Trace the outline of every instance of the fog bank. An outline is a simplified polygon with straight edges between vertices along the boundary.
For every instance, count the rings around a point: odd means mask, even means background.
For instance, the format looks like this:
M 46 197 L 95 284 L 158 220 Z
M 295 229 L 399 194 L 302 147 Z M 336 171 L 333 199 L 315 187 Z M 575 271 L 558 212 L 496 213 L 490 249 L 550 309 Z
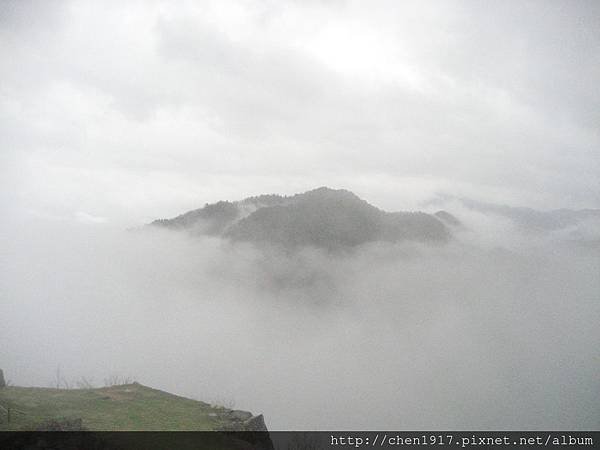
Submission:
M 265 414 L 269 429 L 595 429 L 600 424 L 600 329 L 600 260 L 598 252 L 555 237 L 533 240 L 529 246 L 509 227 L 493 241 L 479 238 L 482 224 L 473 219 L 450 245 L 429 247 L 405 244 L 364 247 L 345 255 L 330 255 L 314 250 L 283 254 L 213 239 L 192 238 L 169 231 L 121 231 L 102 225 L 76 225 L 65 222 L 30 221 L 25 224 L 3 223 L 0 263 L 0 362 L 6 376 L 17 385 L 53 386 L 57 368 L 72 385 L 82 376 L 99 386 L 113 374 L 134 379 L 144 384 L 190 397 Z

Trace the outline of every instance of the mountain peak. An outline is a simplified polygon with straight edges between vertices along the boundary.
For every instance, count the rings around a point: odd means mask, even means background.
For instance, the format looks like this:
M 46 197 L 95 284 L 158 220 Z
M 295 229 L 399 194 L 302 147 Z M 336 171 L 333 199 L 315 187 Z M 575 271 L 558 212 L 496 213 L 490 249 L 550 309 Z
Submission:
M 301 194 L 296 195 L 349 195 L 359 198 L 355 194 L 348 190 L 344 189 L 336 189 L 325 186 L 323 186 L 313 189 Z
M 309 199 L 318 198 L 330 200 L 354 200 L 363 202 L 364 200 L 360 199 L 357 195 L 350 191 L 345 189 L 335 189 L 324 186 L 302 193 L 294 195 L 292 198 L 295 197 L 299 199 Z

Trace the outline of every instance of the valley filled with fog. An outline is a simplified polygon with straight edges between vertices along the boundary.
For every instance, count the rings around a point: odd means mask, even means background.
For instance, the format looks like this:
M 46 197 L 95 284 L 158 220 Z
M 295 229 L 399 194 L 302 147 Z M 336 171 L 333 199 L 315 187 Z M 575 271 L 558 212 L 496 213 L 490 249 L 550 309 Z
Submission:
M 594 429 L 599 425 L 600 263 L 596 222 L 582 221 L 559 229 L 527 230 L 508 216 L 454 204 L 449 209 L 461 222 L 448 243 L 369 243 L 341 253 L 303 247 L 291 251 L 149 227 L 127 230 L 105 224 L 85 224 L 56 220 L 10 220 L 3 222 L 0 286 L 0 357 L 6 377 L 17 385 L 55 386 L 57 369 L 64 383 L 74 388 L 81 377 L 98 386 L 116 376 L 189 397 L 264 414 L 269 429 Z
M 600 1 L 436 2 L 379 0 L 281 1 L 230 0 L 117 2 L 0 0 L 0 289 L 0 372 L 16 389 L 6 389 L 0 403 L 31 413 L 10 427 L 37 429 L 42 421 L 60 418 L 64 404 L 51 396 L 32 402 L 27 386 L 78 388 L 136 381 L 148 387 L 263 416 L 269 430 L 368 429 L 409 430 L 600 430 L 600 88 Z M 97 391 L 98 403 L 72 413 L 82 427 L 100 427 L 108 419 L 113 429 L 215 429 L 243 427 L 206 407 L 201 419 L 128 422 L 132 403 L 106 403 Z

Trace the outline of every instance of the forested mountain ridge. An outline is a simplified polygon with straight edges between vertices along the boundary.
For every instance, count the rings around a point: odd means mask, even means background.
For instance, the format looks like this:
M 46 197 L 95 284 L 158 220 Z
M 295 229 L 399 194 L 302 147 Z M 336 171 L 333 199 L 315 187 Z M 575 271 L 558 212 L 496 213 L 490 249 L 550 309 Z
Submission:
M 194 234 L 218 236 L 235 241 L 243 241 L 294 248 L 306 246 L 329 249 L 335 249 L 355 247 L 365 243 L 381 241 L 386 242 L 413 241 L 426 242 L 447 242 L 451 237 L 450 227 L 459 222 L 447 212 L 439 212 L 434 215 L 421 212 L 386 212 L 368 203 L 349 191 L 323 187 L 291 196 L 267 195 L 252 197 L 236 202 L 222 201 L 183 214 L 171 219 L 156 220 L 150 225 L 189 231 Z

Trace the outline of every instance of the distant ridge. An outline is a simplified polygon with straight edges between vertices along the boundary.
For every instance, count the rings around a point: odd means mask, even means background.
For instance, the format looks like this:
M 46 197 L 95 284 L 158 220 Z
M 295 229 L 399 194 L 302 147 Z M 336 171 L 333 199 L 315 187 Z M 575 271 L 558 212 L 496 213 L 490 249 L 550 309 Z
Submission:
M 567 208 L 548 210 L 542 211 L 530 208 L 522 207 L 515 207 L 504 205 L 482 202 L 470 199 L 462 198 L 459 201 L 465 206 L 476 211 L 488 214 L 493 214 L 505 217 L 513 221 L 515 224 L 523 229 L 536 232 L 558 230 L 576 225 L 586 220 L 600 220 L 600 209 L 565 209 Z
M 322 187 L 316 189 L 292 196 L 266 195 L 251 197 L 236 202 L 222 201 L 188 212 L 174 218 L 156 220 L 149 225 L 179 230 L 185 230 L 194 234 L 219 236 L 232 240 L 274 245 L 287 248 L 314 247 L 333 250 L 354 247 L 370 242 L 397 242 L 401 241 L 444 242 L 450 240 L 450 227 L 460 222 L 449 213 L 441 211 L 434 215 L 421 212 L 384 212 L 347 190 Z

